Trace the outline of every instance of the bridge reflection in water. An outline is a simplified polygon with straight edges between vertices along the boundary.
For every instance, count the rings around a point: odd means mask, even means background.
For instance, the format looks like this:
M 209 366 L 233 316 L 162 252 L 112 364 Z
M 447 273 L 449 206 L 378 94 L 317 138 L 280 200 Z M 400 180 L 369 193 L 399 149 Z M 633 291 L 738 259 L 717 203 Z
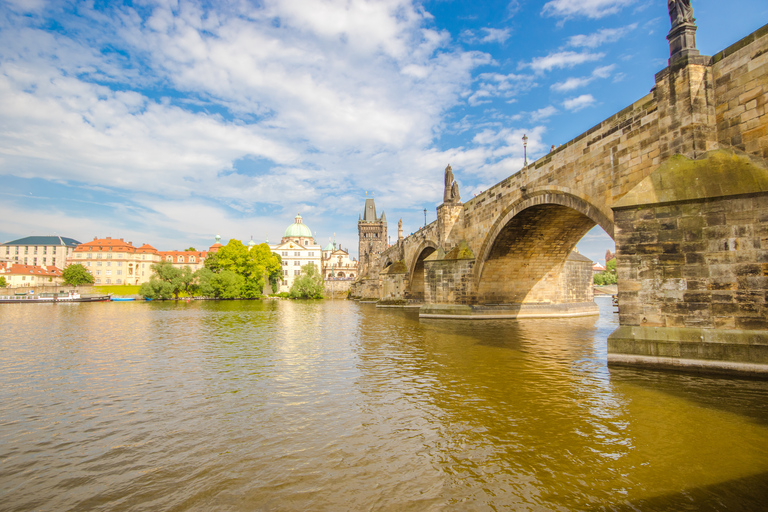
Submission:
M 604 298 L 599 317 L 510 321 L 430 321 L 404 309 L 383 309 L 348 301 L 296 302 L 291 301 L 98 304 L 1 308 L 5 335 L 0 342 L 0 509 L 5 510 L 259 510 L 484 510 L 508 508 L 554 510 L 764 510 L 768 488 L 768 382 L 606 367 L 606 336 L 617 327 L 609 298 Z

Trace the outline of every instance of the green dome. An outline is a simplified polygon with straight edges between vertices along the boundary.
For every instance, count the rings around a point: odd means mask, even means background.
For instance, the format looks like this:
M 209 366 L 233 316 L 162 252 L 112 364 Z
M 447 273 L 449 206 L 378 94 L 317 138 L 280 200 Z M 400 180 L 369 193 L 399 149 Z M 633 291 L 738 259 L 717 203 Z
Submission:
M 329 242 L 327 245 L 323 250 L 324 251 L 334 251 L 335 249 L 335 244 L 329 241 Z
M 312 238 L 312 234 L 309 227 L 302 223 L 302 217 L 298 214 L 296 215 L 294 224 L 290 225 L 286 230 L 283 237 L 301 237 Z

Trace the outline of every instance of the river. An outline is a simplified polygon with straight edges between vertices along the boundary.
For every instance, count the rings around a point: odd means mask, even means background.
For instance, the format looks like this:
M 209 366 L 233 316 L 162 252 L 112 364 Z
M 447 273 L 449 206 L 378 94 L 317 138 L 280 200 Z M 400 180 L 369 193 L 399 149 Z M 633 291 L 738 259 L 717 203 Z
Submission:
M 344 301 L 265 301 L 110 303 L 0 306 L 0 511 L 132 511 L 479 510 L 764 510 L 768 501 L 768 381 L 606 367 L 606 338 L 618 324 L 609 299 L 601 298 L 601 317 L 513 321 L 420 320 L 415 312 Z

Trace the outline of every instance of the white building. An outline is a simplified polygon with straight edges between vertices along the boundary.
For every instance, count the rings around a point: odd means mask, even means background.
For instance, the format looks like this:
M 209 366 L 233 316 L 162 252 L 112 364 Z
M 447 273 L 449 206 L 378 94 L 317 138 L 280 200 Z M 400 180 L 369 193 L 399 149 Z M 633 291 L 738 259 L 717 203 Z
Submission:
M 46 267 L 52 266 L 62 269 L 66 266 L 68 257 L 70 257 L 80 242 L 71 238 L 54 235 L 52 236 L 31 236 L 0 244 L 0 260 L 21 265 Z
M 288 292 L 294 281 L 301 273 L 301 268 L 310 263 L 315 265 L 319 273 L 321 269 L 321 248 L 316 242 L 309 227 L 302 222 L 302 217 L 297 214 L 294 223 L 288 226 L 280 243 L 269 246 L 272 252 L 277 254 L 282 258 L 283 278 L 278 292 Z
M 353 279 L 357 277 L 358 269 L 358 262 L 350 257 L 348 252 L 329 239 L 328 245 L 323 249 L 322 254 L 323 276 L 325 280 L 334 279 L 338 280 Z

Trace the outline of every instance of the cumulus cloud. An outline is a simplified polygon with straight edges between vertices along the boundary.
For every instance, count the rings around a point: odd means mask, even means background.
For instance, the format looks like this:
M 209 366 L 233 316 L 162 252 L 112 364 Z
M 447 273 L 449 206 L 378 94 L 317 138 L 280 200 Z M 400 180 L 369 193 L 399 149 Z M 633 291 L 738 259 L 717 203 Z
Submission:
M 615 65 L 609 65 L 607 66 L 603 66 L 596 68 L 590 76 L 586 77 L 570 77 L 562 82 L 556 82 L 550 86 L 551 89 L 558 92 L 567 92 L 587 85 L 591 83 L 596 79 L 601 78 L 608 78 L 615 67 Z
M 558 68 L 571 68 L 577 65 L 602 59 L 605 55 L 602 53 L 563 51 L 551 53 L 543 57 L 537 57 L 528 63 L 521 63 L 519 67 L 524 68 L 529 68 L 538 73 L 549 71 Z
M 571 36 L 566 43 L 570 46 L 591 48 L 595 48 L 604 44 L 618 41 L 629 32 L 638 28 L 636 23 L 618 28 L 602 29 L 594 33 L 586 35 L 582 34 Z
M 477 78 L 477 88 L 468 98 L 468 103 L 473 106 L 491 102 L 493 98 L 500 97 L 509 100 L 524 91 L 528 90 L 535 85 L 534 77 L 530 75 L 518 74 L 482 73 Z
M 568 110 L 574 112 L 581 110 L 590 106 L 594 105 L 596 101 L 594 97 L 590 94 L 585 94 L 574 98 L 568 99 L 563 102 L 563 107 Z
M 542 12 L 546 16 L 567 17 L 583 16 L 595 19 L 600 18 L 617 13 L 627 6 L 634 4 L 636 0 L 551 0 L 544 5 Z

